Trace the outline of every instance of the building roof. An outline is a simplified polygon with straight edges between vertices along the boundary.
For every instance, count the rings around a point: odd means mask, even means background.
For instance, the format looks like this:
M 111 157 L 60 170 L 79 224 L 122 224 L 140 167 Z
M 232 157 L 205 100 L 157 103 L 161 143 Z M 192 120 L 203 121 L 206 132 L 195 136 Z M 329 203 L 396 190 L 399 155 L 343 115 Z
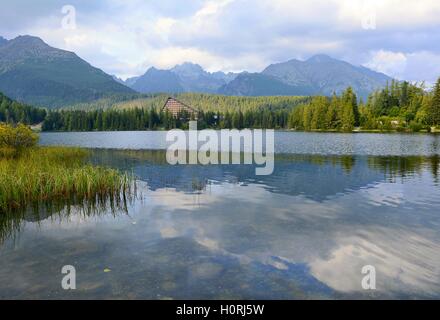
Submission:
M 198 113 L 198 110 L 172 97 L 168 97 L 162 109 L 162 111 L 166 108 L 171 106 L 171 107 L 175 107 L 187 110 L 188 111 L 194 113 Z

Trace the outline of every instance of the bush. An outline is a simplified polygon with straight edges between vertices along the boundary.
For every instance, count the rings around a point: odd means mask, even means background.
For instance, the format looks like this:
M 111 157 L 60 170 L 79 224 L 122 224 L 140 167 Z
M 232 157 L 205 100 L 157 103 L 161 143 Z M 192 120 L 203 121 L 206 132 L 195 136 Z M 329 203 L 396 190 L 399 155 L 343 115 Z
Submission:
M 412 121 L 410 124 L 410 128 L 412 132 L 420 132 L 424 127 L 423 125 L 417 122 Z
M 15 156 L 19 154 L 23 151 L 30 148 L 36 146 L 38 139 L 38 135 L 34 133 L 31 129 L 24 125 L 20 124 L 14 127 L 14 126 L 6 124 L 0 124 L 0 156 L 5 157 L 11 157 Z

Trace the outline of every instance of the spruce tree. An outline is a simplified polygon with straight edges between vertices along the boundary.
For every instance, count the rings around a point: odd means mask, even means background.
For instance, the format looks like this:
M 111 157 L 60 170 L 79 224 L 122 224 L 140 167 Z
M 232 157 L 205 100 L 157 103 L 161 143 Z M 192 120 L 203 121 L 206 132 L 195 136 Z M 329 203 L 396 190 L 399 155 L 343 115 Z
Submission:
M 342 129 L 345 131 L 349 131 L 353 130 L 355 126 L 359 125 L 359 114 L 357 102 L 357 97 L 350 86 L 342 95 L 342 104 L 343 108 L 342 119 Z
M 432 102 L 428 112 L 428 118 L 430 122 L 431 125 L 440 125 L 440 78 L 439 78 L 434 88 Z

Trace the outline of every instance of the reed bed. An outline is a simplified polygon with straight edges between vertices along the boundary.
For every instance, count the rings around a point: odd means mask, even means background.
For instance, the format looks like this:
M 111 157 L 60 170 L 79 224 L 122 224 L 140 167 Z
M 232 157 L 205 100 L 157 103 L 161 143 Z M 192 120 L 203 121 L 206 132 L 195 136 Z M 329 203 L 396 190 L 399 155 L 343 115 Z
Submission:
M 52 201 L 69 200 L 73 199 L 76 203 L 84 201 L 99 201 L 117 199 L 125 199 L 126 194 L 130 194 L 135 189 L 134 180 L 129 174 L 125 174 L 113 169 L 86 164 L 86 159 L 89 151 L 77 148 L 55 147 L 35 147 L 23 152 L 19 157 L 13 158 L 0 157 L 0 213 L 8 212 L 19 209 L 23 209 Z

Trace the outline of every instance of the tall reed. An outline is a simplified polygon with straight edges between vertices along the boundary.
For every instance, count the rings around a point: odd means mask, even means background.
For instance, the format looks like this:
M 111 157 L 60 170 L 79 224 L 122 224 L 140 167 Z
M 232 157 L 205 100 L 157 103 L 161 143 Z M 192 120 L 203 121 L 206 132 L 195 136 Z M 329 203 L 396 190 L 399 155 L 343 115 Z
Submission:
M 54 147 L 35 147 L 21 153 L 19 157 L 13 158 L 0 157 L 0 213 L 18 209 L 23 209 L 30 206 L 51 201 L 68 200 L 75 199 L 75 203 L 85 200 L 99 201 L 105 199 L 119 199 L 132 191 L 134 181 L 130 175 L 108 168 L 86 164 L 85 159 L 89 155 L 87 151 L 76 148 Z

